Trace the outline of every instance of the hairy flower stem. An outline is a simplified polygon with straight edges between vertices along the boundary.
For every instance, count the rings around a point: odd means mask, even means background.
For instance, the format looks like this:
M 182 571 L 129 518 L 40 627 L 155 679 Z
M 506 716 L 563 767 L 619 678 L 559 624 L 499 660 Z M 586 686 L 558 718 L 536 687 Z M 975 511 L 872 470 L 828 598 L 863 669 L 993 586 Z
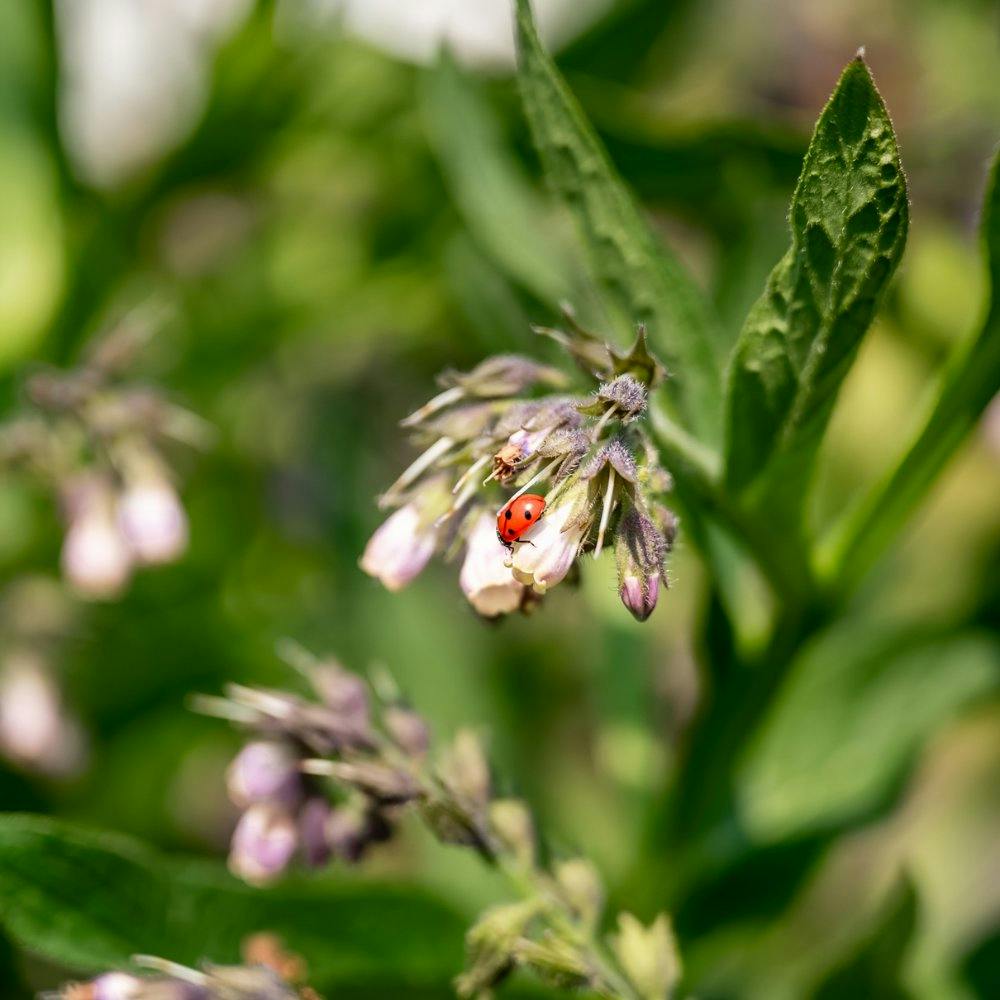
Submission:
M 810 602 L 816 591 L 816 584 L 808 563 L 799 556 L 795 545 L 789 543 L 789 534 L 794 528 L 775 533 L 763 519 L 746 510 L 738 498 L 730 496 L 722 481 L 722 472 L 718 456 L 689 435 L 666 415 L 660 406 L 650 406 L 651 431 L 666 465 L 672 470 L 680 497 L 697 503 L 697 511 L 687 511 L 688 515 L 712 513 L 731 534 L 745 546 L 777 595 L 788 605 L 799 606 Z
M 495 859 L 496 866 L 516 894 L 525 900 L 540 899 L 543 903 L 543 914 L 551 929 L 576 945 L 584 956 L 593 976 L 590 989 L 608 1000 L 643 1000 L 640 996 L 615 967 L 604 946 L 595 933 L 587 931 L 572 916 L 558 888 L 548 873 L 533 866 L 528 872 L 513 859 L 501 852 Z
M 613 465 L 608 468 L 608 480 L 598 532 L 597 540 L 593 555 L 596 560 L 603 549 L 604 540 L 610 516 L 613 500 L 615 480 L 615 473 Z
M 553 932 L 579 949 L 592 976 L 589 987 L 598 994 L 611 1000 L 641 1000 L 639 995 L 615 968 L 604 947 L 593 932 L 587 931 L 573 915 L 556 882 L 548 872 L 534 864 L 527 867 L 486 830 L 477 830 L 477 841 L 473 846 L 486 863 L 496 868 L 504 877 L 516 895 L 524 901 L 538 901 L 540 914 Z M 426 802 L 446 798 L 449 794 L 426 765 L 416 764 L 389 741 L 378 736 L 376 750 L 380 759 L 393 766 L 404 769 L 420 787 L 419 798 Z M 318 759 L 303 761 L 302 771 L 314 775 L 337 776 L 337 762 Z

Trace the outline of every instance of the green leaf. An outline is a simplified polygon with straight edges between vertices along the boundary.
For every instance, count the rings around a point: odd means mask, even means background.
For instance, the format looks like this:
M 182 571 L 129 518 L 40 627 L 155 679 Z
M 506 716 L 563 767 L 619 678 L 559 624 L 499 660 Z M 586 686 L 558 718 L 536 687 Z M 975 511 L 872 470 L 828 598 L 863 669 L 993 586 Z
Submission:
M 532 134 L 552 186 L 567 203 L 581 228 L 594 270 L 611 303 L 630 325 L 646 323 L 654 351 L 665 359 L 674 376 L 668 384 L 686 424 L 704 441 L 714 442 L 719 437 L 721 417 L 721 382 L 717 346 L 722 340 L 702 294 L 648 225 L 550 57 L 541 46 L 528 0 L 517 0 L 517 33 L 521 95 Z
M 892 541 L 977 422 L 992 398 L 1000 391 L 1000 154 L 996 155 L 991 172 L 983 207 L 982 239 L 990 290 L 985 319 L 977 335 L 959 346 L 942 375 L 940 386 L 916 435 L 897 466 L 832 530 L 818 559 L 826 579 L 846 583 L 859 578 Z
M 476 241 L 508 274 L 544 302 L 555 304 L 572 294 L 571 270 L 564 247 L 554 240 L 546 223 L 545 205 L 503 140 L 499 123 L 475 79 L 462 71 L 448 54 L 443 52 L 437 64 L 424 75 L 422 101 L 430 138 L 454 198 Z
M 902 254 L 908 226 L 907 194 L 891 122 L 861 56 L 848 65 L 814 132 L 791 204 L 792 245 L 771 275 L 764 293 L 750 312 L 736 347 L 730 371 L 727 405 L 727 479 L 734 491 L 750 491 L 759 505 L 780 501 L 782 515 L 798 516 L 818 448 L 838 392 L 877 309 L 883 291 Z
M 994 637 L 973 632 L 942 637 L 906 630 L 876 630 L 848 621 L 804 650 L 745 754 L 737 776 L 740 813 L 749 835 L 758 842 L 771 842 L 810 831 L 846 824 L 877 807 L 893 790 L 927 737 L 962 707 L 996 689 L 1000 676 L 1000 646 Z
M 455 912 L 421 892 L 361 881 L 311 881 L 263 890 L 251 889 L 227 875 L 218 865 L 167 858 L 126 837 L 85 830 L 67 823 L 25 814 L 0 815 L 0 923 L 13 940 L 31 952 L 76 970 L 90 972 L 126 963 L 134 953 L 152 953 L 190 966 L 205 958 L 224 963 L 238 960 L 241 939 L 254 931 L 269 930 L 279 935 L 289 949 L 307 959 L 313 985 L 323 992 L 361 983 L 393 985 L 397 993 L 434 986 L 444 995 L 451 976 L 461 967 L 463 926 Z

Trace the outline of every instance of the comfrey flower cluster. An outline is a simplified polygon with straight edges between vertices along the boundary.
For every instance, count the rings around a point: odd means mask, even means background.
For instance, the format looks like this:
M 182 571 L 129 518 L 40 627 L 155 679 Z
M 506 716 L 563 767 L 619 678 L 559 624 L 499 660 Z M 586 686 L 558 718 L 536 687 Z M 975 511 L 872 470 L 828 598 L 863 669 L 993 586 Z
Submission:
M 81 367 L 67 372 L 43 371 L 26 381 L 27 412 L 0 427 L 0 467 L 21 467 L 30 472 L 57 495 L 67 525 L 60 558 L 64 577 L 81 597 L 92 599 L 111 599 L 122 593 L 135 567 L 173 562 L 184 552 L 188 541 L 188 525 L 163 448 L 171 440 L 200 448 L 210 439 L 207 425 L 189 412 L 170 404 L 155 388 L 125 382 L 123 376 L 150 333 L 146 317 L 132 316 L 95 346 Z
M 243 945 L 244 964 L 227 966 L 205 963 L 197 970 L 153 956 L 134 956 L 133 963 L 144 970 L 141 974 L 119 971 L 105 973 L 88 982 L 68 984 L 58 992 L 43 995 L 43 1000 L 321 1000 L 311 988 L 298 985 L 304 973 L 304 965 L 301 960 L 284 952 L 274 935 L 263 933 L 250 937 Z
M 470 848 L 509 877 L 521 898 L 487 910 L 467 935 L 468 965 L 454 983 L 460 997 L 480 996 L 521 966 L 562 987 L 588 989 L 610 998 L 668 1000 L 681 974 L 669 921 L 662 916 L 647 928 L 627 913 L 619 915 L 619 931 L 605 942 L 599 934 L 604 894 L 598 873 L 586 859 L 568 856 L 546 863 L 532 814 L 523 800 L 496 795 L 490 769 L 477 736 L 462 730 L 442 752 L 434 754 L 428 724 L 401 699 L 394 684 L 383 676 L 372 691 L 333 661 L 316 659 L 294 644 L 284 644 L 281 653 L 309 679 L 317 697 L 310 699 L 285 692 L 232 686 L 226 699 L 199 697 L 196 709 L 230 719 L 249 731 L 250 738 L 229 769 L 229 794 L 244 811 L 233 836 L 230 868 L 253 884 L 274 880 L 297 856 L 309 866 L 335 858 L 357 862 L 372 843 L 392 837 L 404 807 L 412 807 L 441 842 Z
M 411 798 L 412 784 L 402 775 L 373 763 L 372 757 L 386 740 L 374 725 L 368 685 L 331 659 L 317 660 L 296 644 L 287 642 L 278 649 L 282 656 L 305 675 L 316 697 L 306 698 L 287 692 L 230 685 L 225 699 L 201 696 L 193 701 L 197 711 L 227 718 L 247 729 L 253 735 L 229 767 L 226 781 L 231 801 L 242 811 L 232 836 L 229 865 L 236 875 L 251 883 L 265 884 L 275 879 L 297 858 L 309 866 L 320 866 L 335 858 L 350 862 L 359 860 L 372 843 L 386 839 L 391 833 L 392 807 Z M 422 720 L 399 703 L 385 709 L 384 722 L 401 753 L 420 754 L 426 747 L 428 735 Z M 350 793 L 331 798 L 326 780 L 312 772 L 312 761 L 334 755 L 339 759 L 338 767 L 353 780 Z
M 379 500 L 382 507 L 396 509 L 370 539 L 359 565 L 393 591 L 409 584 L 437 551 L 449 555 L 465 547 L 459 582 L 476 612 L 489 618 L 532 607 L 546 591 L 567 577 L 584 551 L 598 557 L 606 546 L 616 549 L 621 600 L 638 621 L 649 617 L 667 580 L 665 562 L 676 532 L 676 518 L 661 502 L 672 484 L 643 425 L 649 392 L 664 378 L 664 368 L 649 354 L 642 328 L 630 352 L 619 353 L 568 318 L 570 330 L 538 330 L 558 340 L 598 386 L 588 395 L 565 394 L 527 395 L 536 389 L 563 390 L 569 382 L 563 372 L 519 356 L 494 356 L 467 373 L 447 372 L 440 379 L 444 390 L 402 422 L 425 449 Z M 502 538 L 498 531 L 498 517 L 517 516 L 516 500 L 530 491 L 543 497 L 541 517 Z

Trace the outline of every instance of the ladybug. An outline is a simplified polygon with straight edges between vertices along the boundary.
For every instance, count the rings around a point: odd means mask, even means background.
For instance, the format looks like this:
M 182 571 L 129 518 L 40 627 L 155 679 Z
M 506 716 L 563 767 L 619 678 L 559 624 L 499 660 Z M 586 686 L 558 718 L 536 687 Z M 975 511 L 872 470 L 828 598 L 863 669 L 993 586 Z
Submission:
M 541 495 L 527 494 L 515 497 L 501 508 L 497 517 L 497 537 L 505 547 L 510 548 L 541 516 L 547 503 Z

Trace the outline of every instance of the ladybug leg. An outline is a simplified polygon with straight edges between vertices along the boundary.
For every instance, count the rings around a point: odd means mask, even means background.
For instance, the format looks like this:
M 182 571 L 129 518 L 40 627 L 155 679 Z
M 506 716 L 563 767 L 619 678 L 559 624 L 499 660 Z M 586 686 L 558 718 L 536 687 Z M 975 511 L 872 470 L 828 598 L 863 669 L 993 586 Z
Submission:
M 529 539 L 515 539 L 516 544 L 526 544 L 530 545 L 534 548 L 534 542 Z

